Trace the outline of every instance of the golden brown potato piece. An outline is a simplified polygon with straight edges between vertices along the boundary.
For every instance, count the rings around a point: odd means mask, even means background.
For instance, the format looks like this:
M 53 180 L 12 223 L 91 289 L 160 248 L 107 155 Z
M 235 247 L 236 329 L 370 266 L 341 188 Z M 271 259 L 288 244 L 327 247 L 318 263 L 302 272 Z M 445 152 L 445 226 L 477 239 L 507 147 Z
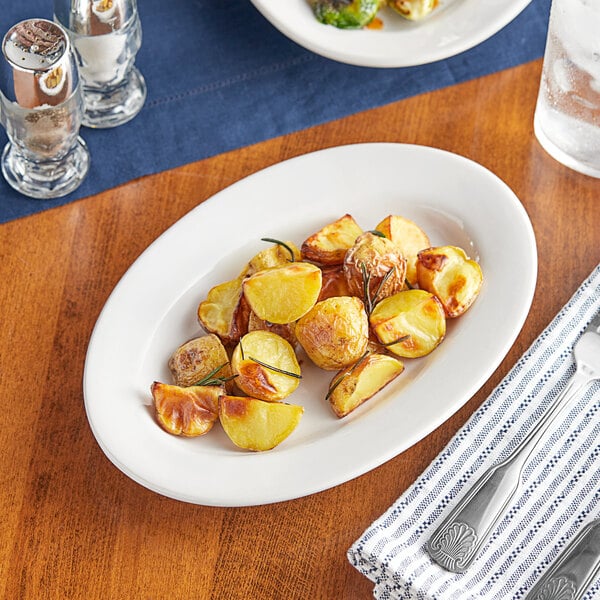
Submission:
M 406 261 L 398 247 L 390 240 L 385 237 L 370 232 L 366 232 L 358 238 L 353 246 L 346 254 L 344 261 L 344 271 L 349 289 L 352 295 L 362 298 L 366 305 L 367 313 L 379 301 L 403 289 L 405 285 Z
M 233 351 L 231 362 L 232 371 L 236 376 L 235 383 L 239 389 L 250 396 L 267 401 L 279 401 L 287 397 L 298 387 L 301 374 L 301 370 L 294 351 L 291 345 L 279 335 L 268 331 L 252 331 L 245 335 Z
M 277 324 L 269 322 L 259 318 L 255 313 L 251 312 L 248 323 L 248 332 L 260 330 L 265 331 L 269 331 L 282 337 L 293 346 L 295 346 L 297 342 L 294 331 L 295 329 L 295 322 L 284 324 Z
M 302 256 L 307 260 L 324 265 L 331 265 L 342 264 L 347 250 L 353 245 L 357 237 L 361 235 L 363 231 L 351 215 L 347 214 L 339 219 L 327 225 L 317 232 L 307 238 L 301 246 Z
M 455 318 L 463 314 L 472 304 L 479 294 L 483 281 L 482 271 L 478 263 L 468 257 L 463 249 L 455 246 L 442 246 L 421 251 L 418 255 L 417 270 L 419 287 L 436 295 L 442 304 L 448 318 Z
M 351 296 L 343 269 L 343 265 L 322 266 L 322 285 L 320 294 L 318 300 L 320 301 L 331 297 L 342 296 Z
M 316 302 L 320 292 L 322 280 L 321 270 L 313 264 L 301 262 L 294 262 L 287 265 L 265 269 L 254 274 L 243 281 L 243 293 L 251 309 L 259 318 L 272 323 L 283 324 L 295 321 L 309 311 Z
M 431 246 L 430 241 L 426 233 L 414 222 L 401 216 L 395 215 L 389 215 L 376 226 L 376 230 L 381 232 L 399 247 L 402 254 L 407 261 L 406 274 L 406 278 L 411 286 L 415 286 L 417 282 L 416 265 L 418 252 Z
M 249 262 L 242 275 L 250 275 L 264 269 L 285 265 L 291 262 L 300 261 L 301 257 L 300 251 L 294 243 L 290 241 L 286 241 L 281 243 L 274 243 L 274 245 L 256 254 Z
M 331 382 L 328 400 L 335 414 L 341 418 L 348 414 L 375 394 L 402 373 L 404 366 L 402 362 L 391 356 L 383 354 L 367 354 L 354 365 L 338 373 Z
M 223 386 L 202 386 L 182 387 L 158 382 L 154 382 L 151 388 L 157 421 L 166 432 L 173 434 L 188 437 L 195 437 L 207 433 L 213 426 L 218 416 L 218 408 L 219 398 L 225 391 Z
M 370 316 L 370 324 L 379 341 L 391 352 L 401 357 L 414 358 L 426 355 L 438 346 L 444 338 L 446 330 L 446 321 L 443 308 L 439 300 L 430 292 L 415 289 L 402 291 L 381 301 L 375 308 Z
M 333 297 L 319 302 L 303 317 L 297 322 L 295 331 L 298 341 L 312 361 L 319 367 L 326 370 L 338 370 L 354 363 L 360 358 L 366 349 L 369 341 L 369 333 L 368 320 L 362 301 L 355 297 L 346 296 L 344 297 Z
M 171 356 L 168 363 L 175 385 L 186 387 L 199 384 L 201 380 L 217 369 L 213 378 L 229 378 L 231 374 L 228 355 L 219 337 L 214 334 L 209 334 L 191 340 L 179 347 Z M 232 389 L 232 382 L 228 381 L 225 385 L 230 392 Z
M 280 403 L 266 402 L 255 398 L 225 395 L 220 397 L 219 408 L 219 418 L 225 432 L 235 445 L 241 448 L 254 451 L 264 451 L 272 449 L 286 439 L 298 425 L 304 411 L 302 406 Z
M 198 305 L 198 320 L 206 331 L 218 335 L 224 343 L 236 343 L 247 330 L 247 323 L 250 311 L 243 298 L 242 291 L 242 285 L 244 278 L 241 276 L 236 279 L 217 285 L 210 289 L 205 300 Z

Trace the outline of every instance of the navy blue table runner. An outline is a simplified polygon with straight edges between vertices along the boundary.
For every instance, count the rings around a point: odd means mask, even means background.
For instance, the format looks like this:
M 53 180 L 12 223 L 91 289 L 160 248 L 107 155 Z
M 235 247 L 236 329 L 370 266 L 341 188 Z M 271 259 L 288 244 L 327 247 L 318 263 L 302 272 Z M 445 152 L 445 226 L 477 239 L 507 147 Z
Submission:
M 394 69 L 378 69 L 346 65 L 317 55 L 292 42 L 277 30 L 246 0 L 137 0 L 143 28 L 143 44 L 136 62 L 148 82 L 148 98 L 142 111 L 131 123 L 109 130 L 81 129 L 81 135 L 89 145 L 92 161 L 89 174 L 78 190 L 64 198 L 40 201 L 27 198 L 13 191 L 0 176 L 0 223 L 31 214 L 106 190 L 138 177 L 159 172 L 425 92 L 445 87 L 533 60 L 543 56 L 550 0 L 534 0 L 516 19 L 487 41 L 464 53 L 429 65 Z M 52 18 L 52 0 L 22 0 L 4 5 L 0 20 L 1 36 L 13 24 L 25 18 Z M 0 133 L 0 149 L 7 142 L 3 129 Z

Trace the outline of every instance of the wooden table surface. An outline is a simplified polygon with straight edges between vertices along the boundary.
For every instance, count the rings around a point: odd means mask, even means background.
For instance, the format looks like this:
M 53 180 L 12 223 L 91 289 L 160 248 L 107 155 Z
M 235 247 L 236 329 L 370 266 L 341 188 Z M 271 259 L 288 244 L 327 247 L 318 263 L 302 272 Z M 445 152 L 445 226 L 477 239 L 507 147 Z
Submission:
M 600 181 L 569 170 L 551 159 L 536 142 L 531 128 L 542 62 L 537 61 L 496 74 L 413 98 L 136 181 L 98 195 L 0 226 L 0 305 L 2 310 L 0 348 L 0 457 L 0 592 L 5 599 L 163 599 L 168 598 L 231 599 L 370 599 L 371 583 L 347 563 L 346 550 L 362 533 L 418 477 L 600 261 Z M 412 448 L 363 476 L 324 492 L 288 502 L 256 507 L 220 508 L 191 505 L 160 496 L 131 481 L 106 458 L 90 431 L 84 410 L 82 380 L 87 345 L 97 317 L 116 283 L 149 243 L 193 207 L 240 178 L 285 159 L 314 150 L 347 143 L 376 141 L 416 143 L 453 151 L 477 161 L 501 177 L 521 199 L 531 219 L 537 237 L 539 264 L 537 287 L 530 314 L 511 351 L 481 390 L 453 417 Z M 514 279 L 520 277 L 518 261 L 514 266 Z

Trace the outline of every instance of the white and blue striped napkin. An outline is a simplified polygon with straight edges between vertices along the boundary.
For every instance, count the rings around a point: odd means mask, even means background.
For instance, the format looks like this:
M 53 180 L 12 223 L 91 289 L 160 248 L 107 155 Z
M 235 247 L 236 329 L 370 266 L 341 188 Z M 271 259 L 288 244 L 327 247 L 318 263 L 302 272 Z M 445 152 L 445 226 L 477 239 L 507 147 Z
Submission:
M 424 600 L 517 600 L 523 598 L 582 526 L 600 515 L 600 382 L 593 382 L 571 405 L 562 423 L 547 433 L 524 469 L 523 486 L 477 558 L 466 573 L 451 574 L 432 562 L 425 549 L 425 544 L 438 523 L 490 465 L 506 457 L 565 386 L 575 369 L 572 351 L 574 343 L 600 307 L 600 269 L 599 265 L 478 410 L 418 479 L 349 549 L 348 558 L 353 566 L 374 582 L 374 596 L 379 600 L 413 599 Z M 584 600 L 600 599 L 600 581 L 595 581 L 588 590 Z

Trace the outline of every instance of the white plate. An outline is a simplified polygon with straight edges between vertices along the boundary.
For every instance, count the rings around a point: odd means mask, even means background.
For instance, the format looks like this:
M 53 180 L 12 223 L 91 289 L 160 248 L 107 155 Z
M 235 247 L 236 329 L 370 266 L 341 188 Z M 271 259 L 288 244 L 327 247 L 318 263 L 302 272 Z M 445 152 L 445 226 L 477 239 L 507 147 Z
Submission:
M 441 0 L 434 12 L 420 22 L 407 21 L 389 9 L 381 9 L 380 16 L 384 22 L 383 29 L 343 30 L 319 23 L 315 18 L 307 0 L 251 0 L 254 5 L 275 27 L 292 40 L 309 50 L 328 58 L 355 65 L 371 67 L 404 67 L 430 63 L 453 56 L 471 48 L 488 39 L 509 23 L 529 4 L 531 0 Z
M 427 147 L 397 144 L 357 144 L 328 149 L 291 159 L 245 178 L 200 205 L 167 230 L 135 261 L 111 294 L 97 322 L 88 349 L 84 378 L 85 407 L 93 433 L 108 458 L 131 479 L 165 496 L 199 504 L 225 506 L 257 505 L 296 498 L 340 484 L 367 472 L 413 445 L 456 412 L 486 381 L 508 351 L 528 314 L 536 282 L 537 256 L 532 226 L 519 200 L 507 186 L 482 166 L 457 155 Z M 211 286 L 236 276 L 247 259 L 266 246 L 261 237 L 288 239 L 301 243 L 308 235 L 345 213 L 351 213 L 365 230 L 373 227 L 388 214 L 402 214 L 423 226 L 435 246 L 444 243 L 460 245 L 481 263 L 485 280 L 480 296 L 465 315 L 449 325 L 446 339 L 430 356 L 407 362 L 405 372 L 379 394 L 340 421 L 323 401 L 331 375 L 304 363 L 303 380 L 288 402 L 305 405 L 305 413 L 297 429 L 282 444 L 267 453 L 249 453 L 235 448 L 217 424 L 206 436 L 186 440 L 167 434 L 154 422 L 149 387 L 154 380 L 170 382 L 167 362 L 171 352 L 182 343 L 202 333 L 196 319 L 196 308 Z

